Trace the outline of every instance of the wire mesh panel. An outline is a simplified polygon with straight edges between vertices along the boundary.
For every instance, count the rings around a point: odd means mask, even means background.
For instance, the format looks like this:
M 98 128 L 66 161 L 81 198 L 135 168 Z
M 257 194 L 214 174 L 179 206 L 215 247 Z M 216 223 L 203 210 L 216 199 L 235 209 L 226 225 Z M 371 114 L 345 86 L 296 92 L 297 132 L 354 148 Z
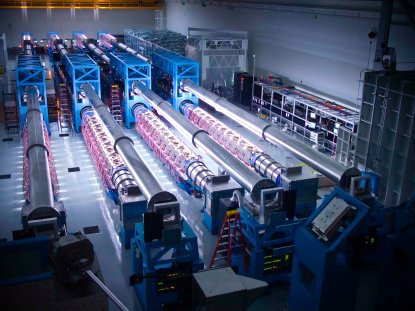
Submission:
M 372 172 L 380 176 L 380 190 L 379 197 L 384 201 L 386 206 L 392 206 L 397 205 L 404 201 L 415 192 L 415 125 L 414 121 L 415 113 L 415 72 L 401 72 L 386 76 L 383 72 L 369 72 L 365 74 L 360 119 L 355 157 L 355 162 L 362 167 L 365 171 Z
M 245 71 L 247 66 L 247 54 L 248 44 L 247 33 L 242 31 L 228 31 L 197 28 L 188 28 L 188 39 L 186 49 L 186 56 L 192 59 L 200 62 L 200 66 L 201 84 L 206 88 L 232 87 L 234 74 L 236 72 Z

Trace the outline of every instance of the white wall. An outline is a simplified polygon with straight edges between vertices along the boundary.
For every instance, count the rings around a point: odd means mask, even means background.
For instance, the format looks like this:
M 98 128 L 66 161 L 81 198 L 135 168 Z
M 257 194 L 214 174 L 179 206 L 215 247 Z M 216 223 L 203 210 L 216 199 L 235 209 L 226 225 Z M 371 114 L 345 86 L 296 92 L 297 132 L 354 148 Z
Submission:
M 290 79 L 295 83 L 304 85 L 336 98 L 355 103 L 358 95 L 358 82 L 361 70 L 366 68 L 369 54 L 370 40 L 367 35 L 373 27 L 378 27 L 378 20 L 351 17 L 288 12 L 259 10 L 211 6 L 203 7 L 199 4 L 187 4 L 183 5 L 179 2 L 167 2 L 167 28 L 187 35 L 188 27 L 210 28 L 248 31 L 249 43 L 249 61 L 252 69 L 252 54 L 256 54 L 256 72 L 260 71 L 277 73 Z M 410 26 L 392 25 L 389 45 L 396 48 L 398 62 L 415 62 L 415 32 Z M 397 69 L 406 70 L 415 70 L 415 64 L 399 64 Z M 376 44 L 375 39 L 372 44 L 370 67 L 372 62 Z
M 46 38 L 47 32 L 52 31 L 58 32 L 61 38 L 72 38 L 72 31 L 83 31 L 89 38 L 96 38 L 98 30 L 108 31 L 115 34 L 121 34 L 125 28 L 154 28 L 155 20 L 155 14 L 153 10 L 98 10 L 98 15 L 94 18 L 94 10 L 73 10 L 71 15 L 71 9 L 51 9 L 49 15 L 46 9 L 28 9 L 26 15 L 21 9 L 0 9 L 0 32 L 5 32 L 8 46 L 10 47 L 19 45 L 20 37 L 20 32 L 32 32 L 34 38 L 39 39 Z

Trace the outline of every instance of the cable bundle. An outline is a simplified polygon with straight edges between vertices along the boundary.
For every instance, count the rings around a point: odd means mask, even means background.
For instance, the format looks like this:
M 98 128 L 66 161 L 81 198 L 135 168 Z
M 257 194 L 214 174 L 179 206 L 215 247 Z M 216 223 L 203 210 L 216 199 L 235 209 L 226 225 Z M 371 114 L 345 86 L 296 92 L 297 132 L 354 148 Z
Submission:
M 115 190 L 112 180 L 112 174 L 117 170 L 125 167 L 124 163 L 121 158 L 115 150 L 113 146 L 114 142 L 107 133 L 100 120 L 97 119 L 93 111 L 88 111 L 83 113 L 82 120 L 82 132 L 88 149 L 98 171 L 102 181 L 107 191 Z
M 174 178 L 180 183 L 185 183 L 189 180 L 185 172 L 186 162 L 190 160 L 198 160 L 198 157 L 177 138 L 170 130 L 155 114 L 143 107 L 140 107 L 135 110 L 136 124 L 136 129 L 141 136 L 153 150 L 154 152 L 170 171 Z

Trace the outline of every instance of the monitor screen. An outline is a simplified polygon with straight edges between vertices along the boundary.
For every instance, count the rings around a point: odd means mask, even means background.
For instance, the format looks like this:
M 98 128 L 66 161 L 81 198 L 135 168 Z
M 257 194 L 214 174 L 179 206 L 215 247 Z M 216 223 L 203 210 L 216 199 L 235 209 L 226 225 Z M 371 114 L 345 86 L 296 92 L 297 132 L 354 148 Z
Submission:
M 316 123 L 312 122 L 308 123 L 307 127 L 311 129 L 315 129 L 316 127 Z
M 340 124 L 339 123 L 335 123 L 335 127 L 338 128 L 340 127 Z
M 310 118 L 315 119 L 316 117 L 316 113 L 310 113 Z

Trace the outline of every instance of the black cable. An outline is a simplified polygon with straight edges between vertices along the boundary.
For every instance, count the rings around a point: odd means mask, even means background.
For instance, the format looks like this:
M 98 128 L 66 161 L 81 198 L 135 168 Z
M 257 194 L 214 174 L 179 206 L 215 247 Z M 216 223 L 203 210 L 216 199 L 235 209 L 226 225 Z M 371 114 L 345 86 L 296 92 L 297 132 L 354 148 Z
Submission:
M 369 69 L 369 65 L 371 53 L 372 45 L 372 41 L 369 41 L 369 50 L 367 64 L 367 69 Z

